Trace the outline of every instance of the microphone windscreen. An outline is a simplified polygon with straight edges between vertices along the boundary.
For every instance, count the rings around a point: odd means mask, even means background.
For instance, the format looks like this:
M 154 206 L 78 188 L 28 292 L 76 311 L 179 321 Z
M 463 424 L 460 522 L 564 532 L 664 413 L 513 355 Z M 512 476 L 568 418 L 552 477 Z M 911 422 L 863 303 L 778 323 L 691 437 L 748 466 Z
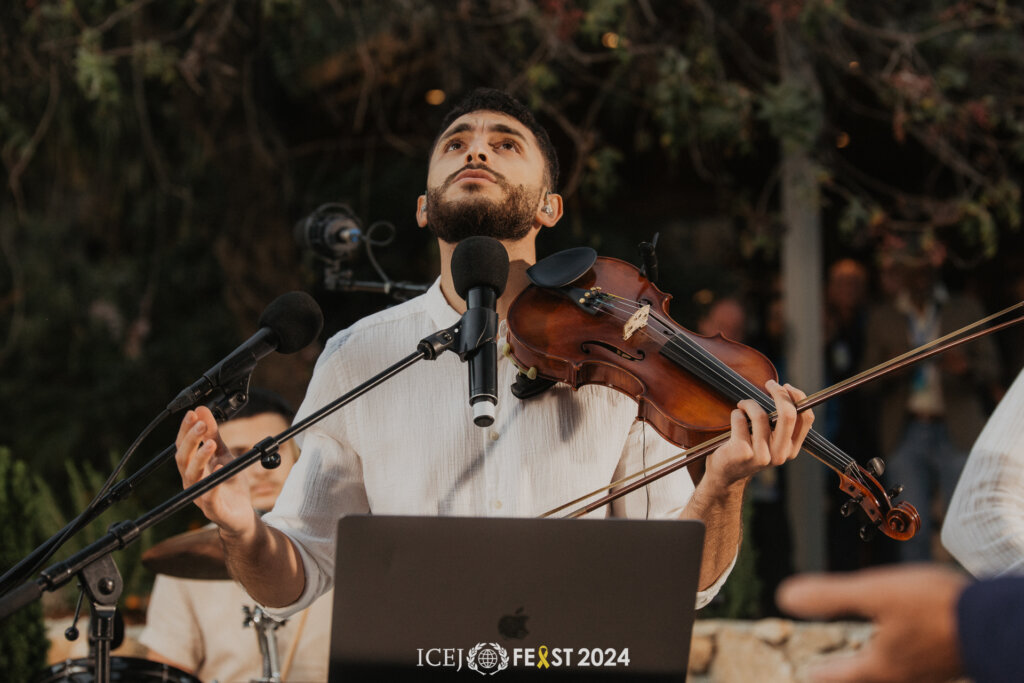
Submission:
M 484 236 L 473 236 L 460 241 L 453 253 L 451 267 L 454 287 L 459 296 L 466 300 L 469 290 L 475 287 L 489 287 L 500 297 L 504 290 L 508 279 L 509 263 L 508 253 L 503 245 L 496 239 Z
M 313 342 L 320 333 L 323 326 L 323 315 L 318 303 L 308 294 L 299 290 L 281 295 L 269 304 L 260 317 L 258 324 L 260 328 L 267 327 L 274 331 L 279 341 L 277 352 L 287 354 L 296 352 Z

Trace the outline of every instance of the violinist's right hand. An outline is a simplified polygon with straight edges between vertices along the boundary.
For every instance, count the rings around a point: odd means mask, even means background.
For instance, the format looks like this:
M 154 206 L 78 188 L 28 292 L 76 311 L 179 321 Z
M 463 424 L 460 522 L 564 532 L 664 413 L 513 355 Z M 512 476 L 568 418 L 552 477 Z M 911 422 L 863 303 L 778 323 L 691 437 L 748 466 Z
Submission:
M 200 407 L 193 411 L 188 411 L 183 419 L 175 442 L 177 450 L 175 456 L 185 489 L 234 460 L 232 455 L 219 435 L 216 421 L 208 408 Z M 221 528 L 222 534 L 239 537 L 250 536 L 256 525 L 257 516 L 253 509 L 249 485 L 243 473 L 239 473 L 196 499 L 195 502 L 209 520 Z

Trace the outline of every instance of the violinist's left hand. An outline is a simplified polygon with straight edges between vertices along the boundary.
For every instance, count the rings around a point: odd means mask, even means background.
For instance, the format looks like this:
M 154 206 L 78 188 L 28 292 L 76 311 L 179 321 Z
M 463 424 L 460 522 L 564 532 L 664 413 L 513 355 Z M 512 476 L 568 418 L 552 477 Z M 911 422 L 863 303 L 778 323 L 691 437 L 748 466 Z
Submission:
M 774 381 L 768 381 L 765 388 L 775 401 L 778 416 L 774 430 L 769 422 L 768 413 L 753 400 L 741 401 L 731 415 L 731 434 L 727 441 L 708 457 L 704 475 L 680 516 L 685 519 L 698 519 L 706 525 L 706 532 L 699 586 L 703 590 L 721 580 L 737 553 L 740 541 L 743 492 L 748 479 L 761 470 L 787 462 L 797 455 L 813 421 L 812 411 L 797 414 L 795 403 L 805 397 L 804 393 L 788 385 L 782 386 Z
M 794 404 L 805 397 L 804 393 L 788 385 L 784 386 L 770 380 L 765 387 L 775 402 L 778 415 L 774 430 L 769 422 L 768 413 L 752 399 L 741 401 L 731 415 L 731 432 L 728 440 L 707 458 L 705 472 L 693 495 L 679 516 L 684 519 L 696 519 L 705 523 L 706 531 L 699 586 L 702 591 L 722 580 L 738 551 L 741 534 L 741 521 L 743 494 L 746 483 L 758 471 L 785 463 L 797 455 L 813 421 L 811 410 L 798 414 Z
M 769 467 L 781 465 L 796 457 L 814 419 L 813 412 L 808 410 L 798 414 L 794 404 L 806 397 L 805 393 L 789 385 L 782 386 L 770 379 L 766 384 L 766 390 L 775 402 L 778 415 L 774 429 L 769 422 L 768 413 L 751 398 L 741 401 L 731 415 L 731 437 L 708 458 L 705 476 L 707 485 L 718 491 L 726 491 L 743 487 L 746 481 L 757 472 Z

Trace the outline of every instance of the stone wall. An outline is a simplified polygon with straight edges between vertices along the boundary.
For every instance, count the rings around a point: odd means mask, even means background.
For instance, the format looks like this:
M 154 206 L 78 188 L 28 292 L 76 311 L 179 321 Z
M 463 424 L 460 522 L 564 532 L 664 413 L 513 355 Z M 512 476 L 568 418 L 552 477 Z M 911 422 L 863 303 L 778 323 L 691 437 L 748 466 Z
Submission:
M 858 622 L 809 623 L 777 619 L 765 619 L 758 621 L 717 620 L 698 620 L 695 624 L 691 648 L 688 680 L 694 683 L 714 682 L 719 683 L 794 683 L 808 681 L 807 668 L 825 657 L 857 652 L 869 638 L 874 628 L 870 624 Z

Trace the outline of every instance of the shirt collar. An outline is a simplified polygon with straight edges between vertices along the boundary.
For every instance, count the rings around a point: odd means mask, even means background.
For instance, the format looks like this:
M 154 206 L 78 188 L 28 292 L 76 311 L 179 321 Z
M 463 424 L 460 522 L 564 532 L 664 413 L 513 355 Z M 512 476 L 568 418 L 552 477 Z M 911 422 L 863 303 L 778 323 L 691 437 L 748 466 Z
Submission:
M 423 296 L 423 305 L 428 314 L 439 329 L 447 328 L 458 322 L 461 316 L 448 302 L 441 290 L 440 277 L 438 277 Z
M 439 277 L 423 295 L 423 306 L 438 329 L 443 329 L 453 326 L 461 319 L 461 314 L 451 307 L 441 290 Z M 506 319 L 500 319 L 496 338 L 502 340 L 506 338 L 508 329 Z

